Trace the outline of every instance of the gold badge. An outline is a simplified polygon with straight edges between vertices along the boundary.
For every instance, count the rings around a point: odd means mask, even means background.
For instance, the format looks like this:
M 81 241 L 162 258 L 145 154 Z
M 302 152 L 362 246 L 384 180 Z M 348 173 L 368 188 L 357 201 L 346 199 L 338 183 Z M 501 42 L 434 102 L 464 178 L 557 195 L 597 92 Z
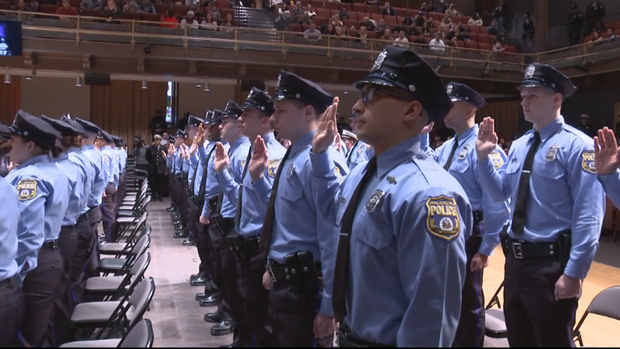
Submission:
M 557 156 L 559 150 L 559 146 L 555 145 L 552 145 L 548 150 L 546 155 L 545 156 L 545 160 L 551 162 L 555 160 Z
M 494 165 L 495 169 L 498 169 L 504 166 L 505 162 L 503 157 L 502 156 L 497 150 L 493 150 L 490 154 L 490 158 Z
M 451 241 L 459 235 L 460 229 L 460 222 L 457 205 L 454 198 L 443 196 L 437 197 L 429 197 L 426 202 L 427 212 L 427 230 L 433 235 L 444 240 Z
M 397 183 L 396 178 L 393 176 L 388 176 L 387 179 L 390 184 L 396 185 Z
M 241 168 L 245 168 L 245 166 L 246 160 L 244 160 L 246 159 L 242 160 L 240 164 L 241 166 Z
M 587 172 L 594 174 L 596 174 L 595 161 L 595 152 L 592 150 L 587 150 L 582 153 L 582 168 Z
M 37 193 L 37 181 L 32 179 L 25 179 L 19 181 L 17 185 L 17 193 L 20 201 L 27 201 L 36 197 Z
M 292 176 L 295 170 L 295 165 L 293 164 L 291 164 L 288 169 L 286 176 L 287 179 L 290 179 Z
M 281 161 L 281 159 L 277 159 L 279 160 L 269 160 L 268 169 L 268 173 L 270 177 L 275 178 L 277 171 L 279 165 Z
M 335 173 L 338 178 L 339 182 L 340 181 L 342 180 L 342 176 L 340 168 L 336 165 L 335 168 Z
M 366 204 L 366 208 L 368 212 L 374 212 L 375 210 L 379 205 L 381 200 L 385 194 L 386 193 L 380 190 L 375 190 L 372 194 L 369 200 Z

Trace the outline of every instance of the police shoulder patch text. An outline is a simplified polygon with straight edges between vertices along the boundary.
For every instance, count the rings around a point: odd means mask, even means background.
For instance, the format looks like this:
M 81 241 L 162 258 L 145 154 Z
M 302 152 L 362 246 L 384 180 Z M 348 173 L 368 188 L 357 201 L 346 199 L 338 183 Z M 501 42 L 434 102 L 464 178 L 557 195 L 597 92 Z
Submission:
M 587 172 L 594 174 L 596 173 L 595 162 L 595 152 L 592 150 L 587 150 L 582 152 L 582 169 L 586 171 Z
M 489 156 L 494 165 L 495 168 L 497 169 L 501 168 L 504 164 L 504 160 L 502 156 L 497 150 L 493 150 L 490 154 Z
M 339 180 L 342 180 L 342 176 L 341 171 L 337 164 L 335 166 L 335 173 Z
M 32 179 L 23 179 L 18 182 L 17 187 L 17 193 L 20 201 L 27 201 L 36 197 L 37 193 L 37 181 Z
M 427 218 L 426 222 L 427 228 L 430 234 L 439 238 L 449 241 L 453 240 L 459 235 L 460 229 L 460 222 L 456 199 L 441 195 L 443 196 L 429 197 L 426 202 L 427 214 Z
M 281 159 L 277 159 L 279 160 L 269 160 L 268 169 L 268 173 L 270 177 L 275 178 L 277 171 L 279 165 L 281 161 Z M 245 159 L 244 162 L 245 164 Z

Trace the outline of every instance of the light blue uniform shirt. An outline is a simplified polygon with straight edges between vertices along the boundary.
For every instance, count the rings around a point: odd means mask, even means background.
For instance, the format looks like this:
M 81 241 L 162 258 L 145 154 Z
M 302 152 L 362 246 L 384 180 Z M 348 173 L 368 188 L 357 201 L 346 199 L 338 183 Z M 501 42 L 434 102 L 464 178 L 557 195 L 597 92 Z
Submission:
M 243 190 L 242 201 L 242 210 L 240 220 L 238 226 L 236 227 L 239 234 L 246 238 L 256 237 L 261 235 L 263 225 L 274 179 L 280 163 L 286 152 L 286 148 L 275 138 L 273 132 L 269 132 L 263 137 L 268 152 L 269 160 L 268 167 L 263 174 L 263 178 L 259 180 L 262 186 L 262 190 L 258 191 L 254 189 L 248 166 L 241 190 Z M 247 153 L 243 160 L 243 168 L 247 157 Z M 286 175 L 283 172 L 282 176 Z
M 21 282 L 29 269 L 34 270 L 37 266 L 38 253 L 44 242 L 58 239 L 62 224 L 68 205 L 71 189 L 67 178 L 62 172 L 50 159 L 48 155 L 39 155 L 26 160 L 17 168 L 12 170 L 6 178 L 16 190 L 18 195 L 20 216 L 18 231 L 18 251 L 16 259 L 20 273 Z M 26 263 L 28 264 L 28 270 L 24 270 Z
M 228 152 L 229 156 L 230 165 L 228 169 L 224 170 L 216 175 L 220 187 L 224 194 L 222 205 L 221 214 L 224 218 L 234 218 L 236 214 L 236 210 L 238 201 L 238 188 L 241 181 L 243 169 L 251 144 L 248 137 L 243 136 L 233 143 Z
M 530 180 L 530 190 L 526 214 L 524 233 L 517 237 L 510 229 L 509 235 L 514 238 L 530 242 L 546 242 L 557 241 L 560 233 L 571 232 L 572 242 L 570 257 L 564 272 L 567 276 L 583 279 L 587 274 L 599 244 L 599 238 L 605 211 L 605 197 L 602 185 L 598 182 L 594 164 L 594 150 L 593 139 L 564 122 L 564 118 L 560 117 L 540 130 L 541 143 L 535 155 Z M 534 141 L 534 130 L 530 131 L 512 143 L 505 173 L 496 171 L 493 162 L 490 158 L 479 162 L 479 172 L 483 186 L 495 200 L 502 201 L 512 198 L 511 209 L 514 212 L 522 167 L 529 150 Z
M 118 147 L 114 149 L 117 154 L 118 154 L 119 162 L 119 173 L 123 173 L 126 167 L 126 159 L 127 161 L 126 151 L 122 148 L 118 148 Z
M 202 164 L 207 163 L 206 185 L 205 190 L 204 199 L 204 203 L 202 211 L 201 216 L 207 217 L 211 214 L 209 206 L 208 201 L 216 196 L 222 192 L 218 182 L 214 167 L 215 149 L 212 153 L 210 148 L 208 153 L 206 147 L 199 147 L 198 151 Z M 226 151 L 228 151 L 229 147 L 228 143 L 222 142 Z
M 448 140 L 440 147 L 435 150 L 435 158 L 442 168 L 447 164 L 455 141 L 458 141 L 457 149 L 454 154 L 448 171 L 461 185 L 466 192 L 473 211 L 484 211 L 484 224 L 480 225 L 482 236 L 482 242 L 478 252 L 489 257 L 500 240 L 500 233 L 504 225 L 510 218 L 508 201 L 496 202 L 482 188 L 478 169 L 477 156 L 475 149 L 475 144 L 480 126 L 476 125 L 460 135 Z M 495 151 L 490 155 L 496 170 L 500 172 L 505 172 L 507 161 L 507 157 L 501 147 L 497 146 Z M 422 150 L 429 135 L 421 136 Z
M 348 152 L 346 155 L 346 160 L 347 164 L 351 170 L 357 166 L 358 164 L 367 162 L 374 155 L 374 151 L 365 143 L 362 141 L 358 140 L 354 145 Z
M 8 182 L 4 178 L 0 177 L 0 196 L 2 199 L 2 214 L 0 214 L 0 281 L 6 280 L 14 276 L 18 271 L 18 266 L 16 259 L 18 248 L 18 225 L 20 218 L 17 193 L 14 187 Z
M 415 137 L 402 142 L 377 157 L 377 171 L 371 178 L 360 197 L 352 229 L 346 299 L 347 315 L 344 320 L 355 336 L 372 343 L 403 347 L 421 346 L 432 347 L 452 347 L 459 320 L 461 307 L 461 291 L 465 280 L 466 262 L 465 240 L 470 236 L 473 224 L 472 210 L 465 193 L 457 181 L 419 149 L 419 139 Z M 339 187 L 333 179 L 333 166 L 327 154 L 311 154 L 319 205 L 322 211 L 320 218 L 336 224 L 340 230 L 346 208 L 366 170 L 366 164 L 358 165 Z
M 83 154 L 88 158 L 92 165 L 95 173 L 95 177 L 93 183 L 90 194 L 88 197 L 88 207 L 93 208 L 101 205 L 104 191 L 107 184 L 106 163 L 105 165 L 103 154 L 92 145 L 87 145 L 82 148 Z
M 172 161 L 173 163 L 173 173 L 176 175 L 180 175 L 183 171 L 183 167 L 182 169 L 183 164 L 183 160 L 181 157 L 181 151 L 179 147 L 175 152 L 174 152 Z
M 605 190 L 607 195 L 612 202 L 616 207 L 620 207 L 620 171 L 616 170 L 617 171 L 613 173 L 608 175 L 598 175 L 599 180 L 602 184 Z
M 194 184 L 194 196 L 199 196 L 200 187 L 202 182 L 205 168 L 205 164 L 199 154 L 200 148 L 204 148 L 207 155 L 214 149 L 216 142 L 210 141 L 202 147 L 198 147 L 198 152 L 194 156 L 190 158 L 192 166 L 196 166 L 197 163 L 198 165 L 196 168 L 198 173 L 196 174 L 196 178 Z
M 76 224 L 83 208 L 82 205 L 83 188 L 85 179 L 84 175 L 78 165 L 77 165 L 69 159 L 69 156 L 66 152 L 62 152 L 57 159 L 52 160 L 67 178 L 70 187 L 68 204 L 67 207 L 66 212 L 62 221 L 62 226 L 72 226 Z
M 108 158 L 109 167 L 109 172 L 108 183 L 113 184 L 115 188 L 118 188 L 119 180 L 119 161 L 118 154 L 109 146 L 104 146 L 101 150 L 104 156 L 104 160 Z
M 89 210 L 88 203 L 89 198 L 95 179 L 95 170 L 88 158 L 80 149 L 76 148 L 70 148 L 67 152 L 70 160 L 79 167 L 84 177 L 84 183 L 82 189 L 82 194 L 80 204 L 80 215 L 88 211 Z
M 278 263 L 284 264 L 286 255 L 298 252 L 311 252 L 316 261 L 321 261 L 324 284 L 324 288 L 320 308 L 321 313 L 328 316 L 333 316 L 332 293 L 338 231 L 336 226 L 332 223 L 324 220 L 319 213 L 321 208 L 316 201 L 316 187 L 320 185 L 313 180 L 310 152 L 315 131 L 311 131 L 295 142 L 291 144 L 289 157 L 281 163 L 282 169 L 277 190 L 277 197 L 275 201 L 275 214 L 269 246 L 269 258 Z M 335 148 L 330 146 L 327 151 L 331 157 L 334 169 L 329 178 L 337 185 L 348 172 L 344 157 Z M 267 195 L 267 180 L 264 176 L 253 185 L 260 195 Z

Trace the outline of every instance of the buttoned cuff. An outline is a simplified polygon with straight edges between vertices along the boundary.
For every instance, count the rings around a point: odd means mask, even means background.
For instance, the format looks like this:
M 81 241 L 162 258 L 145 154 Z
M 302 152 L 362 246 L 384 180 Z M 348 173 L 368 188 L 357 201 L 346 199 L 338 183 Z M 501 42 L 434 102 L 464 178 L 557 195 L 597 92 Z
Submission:
M 582 280 L 586 277 L 590 267 L 590 265 L 581 265 L 571 260 L 570 259 L 564 271 L 564 274 L 568 276 L 573 278 Z
M 497 243 L 493 243 L 488 241 L 485 241 L 484 238 L 478 251 L 478 252 L 486 256 L 490 256 L 497 245 Z
M 229 169 L 225 169 L 219 173 L 216 174 L 218 181 L 218 182 L 221 186 L 223 190 L 226 190 L 228 184 L 234 182 L 234 178 L 230 175 L 230 173 Z
M 260 196 L 264 196 L 269 194 L 272 187 L 264 175 L 261 178 L 255 182 L 251 183 L 254 189 Z
M 333 302 L 331 297 L 327 297 L 323 296 L 321 300 L 321 304 L 319 309 L 320 313 L 326 316 L 333 317 L 335 316 L 333 308 Z
M 331 166 L 332 161 L 330 161 L 329 156 L 327 151 L 319 154 L 316 154 L 311 151 L 310 153 L 310 158 L 314 175 L 320 177 L 328 176 L 333 172 Z

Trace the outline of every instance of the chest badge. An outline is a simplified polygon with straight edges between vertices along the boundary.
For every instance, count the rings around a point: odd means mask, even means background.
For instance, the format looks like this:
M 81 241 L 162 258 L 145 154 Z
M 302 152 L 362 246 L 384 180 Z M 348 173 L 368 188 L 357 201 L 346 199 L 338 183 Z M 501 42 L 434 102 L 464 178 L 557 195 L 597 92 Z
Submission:
M 555 145 L 552 145 L 548 150 L 545 156 L 545 160 L 551 162 L 555 160 L 557 156 L 559 150 L 559 146 Z
M 366 204 L 366 208 L 368 212 L 374 212 L 378 206 L 379 206 L 380 202 L 385 194 L 386 193 L 381 190 L 375 190 L 372 194 L 367 203 Z
M 465 149 L 463 149 L 459 152 L 458 159 L 461 160 L 465 159 L 467 155 L 468 152 L 466 147 Z
M 397 183 L 396 178 L 393 176 L 389 176 L 388 175 L 387 180 L 390 184 L 396 185 Z
M 293 164 L 291 164 L 288 169 L 286 176 L 287 179 L 290 179 L 292 176 L 295 170 L 295 165 Z

